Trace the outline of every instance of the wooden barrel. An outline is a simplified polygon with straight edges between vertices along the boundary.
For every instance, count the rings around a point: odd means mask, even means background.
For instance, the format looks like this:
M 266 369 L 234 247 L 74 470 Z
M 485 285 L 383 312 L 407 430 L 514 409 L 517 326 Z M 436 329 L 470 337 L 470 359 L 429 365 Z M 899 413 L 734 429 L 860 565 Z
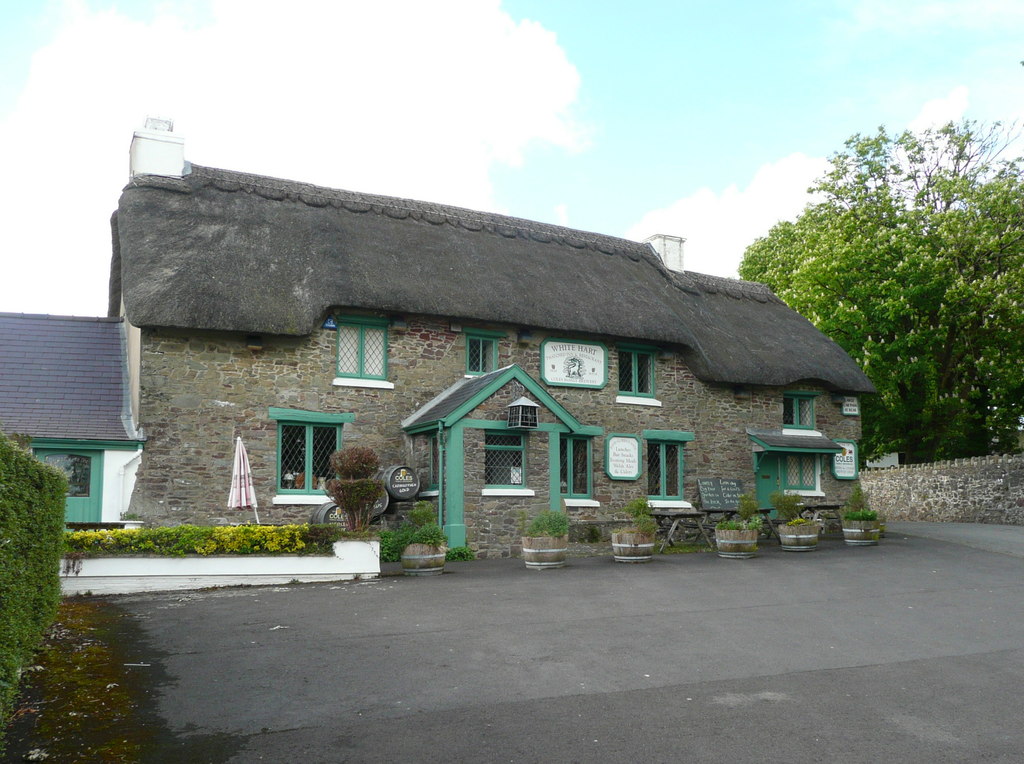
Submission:
M 401 554 L 401 564 L 405 575 L 416 576 L 438 575 L 443 573 L 447 550 L 447 546 L 437 546 L 422 544 L 409 544 Z
M 558 537 L 546 536 L 522 537 L 522 554 L 527 568 L 537 570 L 563 567 L 566 561 L 568 545 L 568 535 Z
M 332 500 L 318 506 L 312 513 L 310 519 L 310 524 L 347 523 L 343 513 Z
M 877 545 L 879 539 L 880 529 L 878 521 L 853 521 L 843 520 L 843 528 L 844 540 L 847 545 L 859 546 L 872 545 Z
M 755 556 L 757 549 L 758 530 L 715 530 L 717 553 L 722 558 L 745 559 Z
M 778 525 L 777 529 L 783 550 L 797 552 L 812 551 L 817 548 L 819 539 L 818 528 L 816 522 L 795 526 Z
M 655 543 L 653 534 L 630 532 L 612 532 L 612 548 L 614 560 L 618 562 L 635 563 L 649 562 L 652 558 Z
M 404 465 L 393 465 L 382 470 L 379 474 L 388 495 L 396 501 L 408 501 L 414 499 L 420 489 L 420 482 L 418 477 L 412 469 Z

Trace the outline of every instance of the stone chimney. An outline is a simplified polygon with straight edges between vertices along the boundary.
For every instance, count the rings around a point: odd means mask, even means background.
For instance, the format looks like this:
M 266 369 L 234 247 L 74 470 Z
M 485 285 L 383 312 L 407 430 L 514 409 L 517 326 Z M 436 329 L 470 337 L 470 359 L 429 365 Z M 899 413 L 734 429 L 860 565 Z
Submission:
M 185 174 L 184 143 L 183 137 L 173 134 L 173 121 L 169 119 L 146 117 L 145 129 L 135 130 L 130 149 L 130 178 L 139 175 L 154 175 L 180 178 Z
M 668 269 L 679 272 L 684 271 L 683 262 L 683 246 L 686 240 L 681 237 L 663 234 L 656 234 L 645 239 L 644 243 L 649 243 L 659 256 Z

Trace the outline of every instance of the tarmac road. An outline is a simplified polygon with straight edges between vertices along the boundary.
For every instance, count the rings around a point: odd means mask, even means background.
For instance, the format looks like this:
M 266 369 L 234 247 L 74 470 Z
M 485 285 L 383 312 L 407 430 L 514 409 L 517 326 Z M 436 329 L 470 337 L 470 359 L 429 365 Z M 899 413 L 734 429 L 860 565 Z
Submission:
M 658 556 L 650 565 L 623 565 L 604 557 L 573 559 L 563 570 L 527 571 L 517 559 L 452 563 L 441 577 L 139 595 L 110 598 L 146 635 L 136 648 L 156 684 L 156 713 L 166 727 L 160 761 L 219 762 L 765 762 L 1019 762 L 1024 760 L 1024 557 L 915 535 L 910 525 L 899 524 L 878 547 L 853 548 L 828 538 L 815 553 L 785 553 L 772 543 L 754 560 L 723 560 L 712 554 Z M 1023 555 L 1023 528 L 1012 532 Z

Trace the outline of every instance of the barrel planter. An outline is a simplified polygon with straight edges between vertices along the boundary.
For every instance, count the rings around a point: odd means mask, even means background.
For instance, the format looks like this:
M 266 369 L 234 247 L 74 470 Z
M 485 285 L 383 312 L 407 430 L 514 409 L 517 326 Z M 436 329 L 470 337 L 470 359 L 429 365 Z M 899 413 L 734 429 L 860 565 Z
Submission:
M 814 522 L 792 526 L 781 524 L 775 528 L 778 532 L 783 551 L 799 552 L 812 551 L 818 547 L 819 535 L 819 526 Z
M 655 542 L 653 534 L 624 531 L 612 533 L 612 548 L 614 560 L 618 562 L 631 563 L 639 563 L 648 562 L 652 559 Z
M 540 570 L 563 567 L 566 561 L 568 545 L 568 535 L 561 536 L 522 536 L 522 553 L 527 569 Z
M 843 528 L 844 540 L 847 545 L 858 546 L 877 545 L 880 533 L 880 526 L 879 521 L 853 521 L 843 519 Z
M 401 555 L 401 564 L 405 575 L 412 576 L 419 576 L 438 575 L 443 573 L 447 551 L 447 547 L 414 543 L 407 546 Z
M 729 558 L 750 558 L 756 555 L 759 532 L 755 529 L 749 530 L 715 530 L 717 552 L 720 557 Z

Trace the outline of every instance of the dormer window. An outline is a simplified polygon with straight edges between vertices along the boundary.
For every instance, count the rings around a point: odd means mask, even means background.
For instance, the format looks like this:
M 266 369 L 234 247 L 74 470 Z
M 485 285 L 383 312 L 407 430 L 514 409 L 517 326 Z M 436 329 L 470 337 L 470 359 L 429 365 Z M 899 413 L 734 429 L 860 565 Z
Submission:
M 794 393 L 784 393 L 783 408 L 783 427 L 802 429 L 815 429 L 814 405 L 815 393 Z

